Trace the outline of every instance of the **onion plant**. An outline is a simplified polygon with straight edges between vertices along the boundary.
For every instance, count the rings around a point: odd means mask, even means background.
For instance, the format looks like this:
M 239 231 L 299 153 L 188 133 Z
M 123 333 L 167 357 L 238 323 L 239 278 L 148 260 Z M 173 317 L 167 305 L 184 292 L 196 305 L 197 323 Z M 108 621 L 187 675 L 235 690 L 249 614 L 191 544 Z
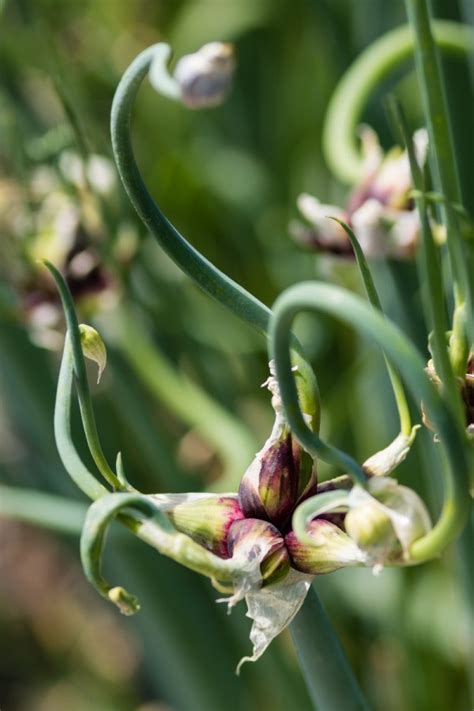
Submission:
M 95 361 L 101 374 L 106 364 L 106 345 L 97 330 L 78 321 L 67 280 L 53 263 L 45 262 L 60 292 L 67 328 L 55 402 L 54 431 L 60 458 L 73 481 L 92 502 L 82 526 L 80 550 L 85 575 L 99 594 L 129 616 L 139 611 L 139 600 L 116 581 L 109 583 L 101 568 L 106 532 L 114 519 L 164 556 L 210 579 L 229 609 L 244 599 L 252 625 L 250 636 L 253 651 L 239 663 L 258 660 L 274 638 L 288 625 L 315 709 L 367 709 L 367 704 L 317 594 L 318 576 L 349 566 L 368 567 L 377 575 L 387 566 L 414 566 L 437 557 L 463 532 L 469 510 L 469 478 L 473 470 L 474 332 L 472 289 L 466 253 L 472 249 L 457 169 L 438 53 L 467 53 L 474 49 L 473 31 L 455 23 L 431 20 L 426 0 L 405 0 L 409 24 L 391 32 L 366 49 L 340 81 L 328 108 L 322 143 L 332 172 L 355 188 L 347 207 L 323 206 L 313 196 L 303 195 L 297 203 L 307 224 L 298 226 L 298 236 L 317 249 L 354 255 L 367 299 L 333 284 L 309 280 L 289 287 L 270 308 L 212 264 L 178 232 L 153 198 L 142 177 L 132 146 L 132 118 L 137 95 L 146 77 L 159 94 L 192 110 L 218 106 L 230 92 L 236 61 L 232 45 L 214 42 L 180 59 L 170 74 L 171 47 L 163 42 L 143 50 L 123 74 L 116 91 L 111 112 L 112 150 L 125 192 L 148 231 L 182 271 L 208 295 L 268 340 L 269 388 L 275 423 L 265 443 L 242 471 L 240 484 L 231 491 L 145 494 L 135 488 L 133 472 L 125 471 L 120 451 L 113 466 L 104 455 L 90 395 L 85 358 Z M 394 440 L 362 462 L 325 440 L 319 429 L 324 408 L 315 373 L 292 330 L 296 317 L 311 310 L 342 322 L 377 345 L 383 354 L 399 415 L 399 431 Z M 395 100 L 393 112 L 404 147 L 384 158 L 373 131 L 363 129 L 361 145 L 356 139 L 361 112 L 383 79 L 414 53 L 427 130 L 413 139 L 401 105 Z M 384 313 L 371 271 L 371 260 L 393 256 L 416 259 L 429 341 L 430 361 Z M 410 487 L 398 484 L 397 469 L 408 455 L 421 426 L 431 430 L 444 465 L 444 503 L 435 523 L 421 497 Z M 59 504 L 51 497 L 3 488 L 0 511 L 31 522 L 47 519 L 51 527 L 74 532 L 82 525 L 82 507 Z M 206 395 L 189 388 L 164 366 L 163 375 L 170 386 L 156 385 L 173 406 L 173 398 L 188 397 L 187 406 L 208 407 Z M 73 393 L 77 394 L 86 441 L 99 477 L 86 466 L 76 448 L 71 423 Z M 138 373 L 142 367 L 141 356 L 152 348 L 131 319 L 125 350 Z M 230 440 L 234 435 L 248 452 L 250 439 L 232 418 L 225 421 Z M 326 481 L 318 480 L 318 461 L 335 467 L 338 476 Z M 232 460 L 232 449 L 221 449 Z

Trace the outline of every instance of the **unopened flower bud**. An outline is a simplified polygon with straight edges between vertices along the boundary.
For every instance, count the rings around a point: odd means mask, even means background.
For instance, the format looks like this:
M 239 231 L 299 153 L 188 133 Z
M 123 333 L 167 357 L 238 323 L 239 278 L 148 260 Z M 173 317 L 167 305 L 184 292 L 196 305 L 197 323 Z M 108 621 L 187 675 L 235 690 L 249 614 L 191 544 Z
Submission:
M 362 548 L 385 548 L 393 546 L 396 541 L 396 537 L 394 529 L 389 516 L 375 503 L 371 502 L 367 502 L 348 511 L 345 517 L 344 525 L 348 535 Z
M 372 455 L 363 463 L 363 469 L 368 476 L 386 476 L 396 469 L 405 459 L 409 452 L 414 441 L 420 425 L 415 425 L 411 430 L 410 434 L 408 435 L 401 431 L 398 435 L 388 446 Z
M 405 486 L 399 485 L 395 480 L 388 478 L 381 478 L 370 483 L 369 490 L 385 509 L 390 518 L 397 537 L 402 547 L 405 556 L 409 553 L 409 549 L 412 543 L 426 534 L 431 528 L 431 520 L 424 503 L 415 491 Z
M 180 88 L 182 102 L 190 108 L 196 109 L 220 105 L 230 91 L 235 64 L 233 48 L 231 44 L 219 42 L 212 42 L 205 45 L 193 54 L 183 56 L 177 63 L 174 73 L 174 77 Z
M 232 524 L 229 530 L 228 541 L 229 553 L 237 559 L 241 558 L 244 566 L 246 560 L 250 567 L 253 561 L 260 560 L 261 587 L 273 584 L 283 579 L 288 573 L 290 569 L 290 562 L 284 539 L 276 527 L 268 522 L 251 518 L 246 518 Z
M 349 510 L 345 518 L 345 527 L 347 532 L 369 556 L 372 563 L 406 563 L 409 559 L 409 551 L 412 543 L 426 534 L 432 528 L 429 515 L 424 504 L 418 495 L 408 487 L 401 486 L 394 480 L 383 476 L 369 480 L 367 491 L 355 485 L 348 496 Z
M 316 198 L 305 194 L 300 195 L 297 202 L 299 210 L 310 224 L 309 229 L 297 222 L 291 223 L 290 228 L 293 237 L 305 246 L 343 256 L 353 255 L 351 245 L 342 227 L 335 222 L 331 223 L 325 218 L 331 216 L 341 219 L 353 228 L 364 254 L 370 258 L 383 258 L 410 259 L 414 257 L 420 234 L 420 223 L 413 201 L 411 172 L 407 152 L 396 147 L 384 155 L 376 134 L 369 126 L 363 126 L 360 132 L 363 162 L 360 180 L 354 187 L 344 209 L 334 206 L 321 204 Z M 428 140 L 426 131 L 422 129 L 414 134 L 414 146 L 419 167 L 423 168 L 427 158 Z M 438 226 L 432 221 L 433 233 L 439 232 Z
M 313 542 L 312 544 L 300 541 L 292 530 L 285 537 L 286 546 L 290 556 L 292 567 L 304 573 L 315 575 L 329 573 L 342 567 L 362 565 L 366 564 L 366 555 L 358 546 L 343 530 L 326 519 L 316 518 L 309 525 L 307 531 Z
M 99 382 L 106 365 L 106 361 L 107 357 L 105 344 L 101 336 L 95 329 L 90 326 L 82 323 L 79 327 L 82 349 L 85 357 L 97 363 L 98 367 L 98 382 Z
M 228 558 L 231 554 L 228 549 L 227 543 L 229 530 L 233 523 L 242 519 L 243 515 L 237 497 L 227 496 L 197 496 L 179 503 L 168 511 L 167 514 L 174 525 L 179 531 L 190 536 L 193 540 L 222 558 Z

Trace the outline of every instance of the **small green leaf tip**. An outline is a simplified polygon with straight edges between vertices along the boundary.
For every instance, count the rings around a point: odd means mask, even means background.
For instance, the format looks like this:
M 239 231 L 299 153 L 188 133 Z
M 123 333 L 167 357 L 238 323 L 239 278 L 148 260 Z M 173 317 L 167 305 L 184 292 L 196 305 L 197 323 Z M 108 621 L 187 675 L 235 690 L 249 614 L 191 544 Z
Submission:
M 118 452 L 116 459 L 116 467 L 117 477 L 119 481 L 126 490 L 132 490 L 133 488 L 128 481 L 126 476 L 121 452 Z
M 98 364 L 98 377 L 97 382 L 99 383 L 101 377 L 106 365 L 107 356 L 105 345 L 99 333 L 95 329 L 90 326 L 82 323 L 79 328 L 81 339 L 82 348 L 84 356 Z
M 136 614 L 140 609 L 140 605 L 137 598 L 133 595 L 129 593 L 122 587 L 118 586 L 110 589 L 108 592 L 108 597 L 119 609 L 122 614 L 129 616 Z

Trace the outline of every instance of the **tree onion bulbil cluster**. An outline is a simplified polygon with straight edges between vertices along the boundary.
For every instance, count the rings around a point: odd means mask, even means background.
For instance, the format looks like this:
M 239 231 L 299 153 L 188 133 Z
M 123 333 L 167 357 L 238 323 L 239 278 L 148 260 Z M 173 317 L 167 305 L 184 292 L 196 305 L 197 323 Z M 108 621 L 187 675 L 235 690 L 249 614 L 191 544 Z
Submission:
M 106 530 L 114 518 L 151 546 L 182 565 L 208 577 L 230 607 L 245 599 L 251 624 L 252 660 L 256 660 L 280 631 L 290 625 L 311 695 L 318 708 L 367 708 L 316 594 L 312 580 L 345 566 L 365 566 L 379 572 L 386 566 L 414 565 L 438 556 L 463 531 L 469 508 L 469 475 L 472 468 L 472 422 L 466 422 L 466 400 L 472 402 L 472 288 L 466 266 L 462 206 L 436 47 L 465 52 L 473 47 L 472 33 L 453 23 L 431 23 L 424 0 L 406 0 L 411 29 L 404 28 L 377 42 L 344 76 L 329 108 L 323 143 L 332 169 L 358 187 L 362 158 L 354 143 L 356 125 L 365 102 L 381 78 L 414 49 L 427 129 L 427 162 L 431 167 L 433 188 L 427 189 L 424 172 L 401 106 L 394 107 L 403 140 L 405 180 L 400 213 L 410 210 L 417 219 L 416 259 L 426 296 L 424 306 L 430 337 L 431 364 L 384 314 L 371 274 L 365 240 L 358 239 L 355 212 L 328 214 L 328 231 L 335 229 L 347 252 L 354 253 L 367 295 L 367 301 L 335 285 L 316 281 L 296 284 L 280 295 L 271 310 L 214 266 L 183 237 L 161 211 L 145 185 L 133 153 L 131 123 L 134 101 L 146 76 L 159 93 L 192 109 L 217 106 L 229 93 L 236 59 L 230 45 L 215 42 L 178 61 L 173 75 L 167 69 L 171 48 L 162 42 L 143 51 L 123 74 L 112 105 L 111 130 L 114 156 L 125 191 L 143 223 L 177 265 L 209 295 L 267 338 L 270 368 L 269 386 L 275 418 L 272 432 L 243 475 L 238 492 L 144 495 L 135 489 L 119 455 L 113 469 L 102 452 L 87 381 L 84 356 L 97 361 L 100 374 L 105 366 L 106 348 L 99 334 L 88 326 L 79 326 L 71 293 L 57 268 L 47 263 L 60 292 L 68 327 L 58 385 L 55 414 L 55 435 L 62 462 L 74 481 L 92 501 L 81 537 L 81 556 L 86 576 L 102 596 L 116 604 L 124 614 L 134 614 L 140 607 L 134 595 L 105 579 L 100 566 Z M 400 429 L 393 441 L 362 463 L 324 440 L 319 432 L 323 408 L 315 375 L 291 328 L 299 313 L 314 310 L 346 323 L 381 347 L 398 409 Z M 398 465 L 407 457 L 421 423 L 428 423 L 445 458 L 444 504 L 434 524 L 423 502 L 412 488 L 399 485 L 395 477 Z M 71 399 L 76 387 L 84 429 L 91 456 L 105 483 L 88 470 L 77 453 L 71 433 Z M 339 470 L 335 480 L 318 481 L 318 461 L 328 462 Z M 434 239 L 433 203 L 441 207 L 435 226 L 444 229 L 444 240 Z M 442 258 L 449 262 L 453 285 L 443 284 Z M 451 288 L 454 306 L 448 322 L 445 298 Z M 365 186 L 369 200 L 382 193 L 373 184 Z M 413 422 L 407 394 L 418 407 L 418 420 Z M 400 219 L 391 203 L 391 220 Z M 365 68 L 374 66 L 378 69 L 370 75 Z

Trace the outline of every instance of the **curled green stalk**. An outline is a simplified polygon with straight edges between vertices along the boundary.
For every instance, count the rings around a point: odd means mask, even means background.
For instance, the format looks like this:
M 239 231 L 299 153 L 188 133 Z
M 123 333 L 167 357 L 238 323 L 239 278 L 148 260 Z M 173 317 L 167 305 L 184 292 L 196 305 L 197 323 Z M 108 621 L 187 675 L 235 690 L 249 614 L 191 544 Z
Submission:
M 142 81 L 147 75 L 158 53 L 160 59 L 163 55 L 163 44 L 158 44 L 145 49 L 132 63 L 124 74 L 117 88 L 113 102 L 111 116 L 111 128 L 112 144 L 117 167 L 126 192 L 142 221 L 166 252 L 190 278 L 209 295 L 261 333 L 266 334 L 271 311 L 252 295 L 218 269 L 195 249 L 178 231 L 163 214 L 150 194 L 141 175 L 134 155 L 130 132 L 131 114 L 137 93 Z M 293 351 L 292 362 L 298 371 L 297 388 L 303 412 L 312 413 L 312 452 L 324 460 L 347 468 L 360 481 L 364 480 L 364 473 L 357 463 L 348 455 L 326 444 L 318 435 L 320 415 L 319 395 L 316 379 L 298 344 L 292 336 Z
M 124 187 L 140 218 L 166 252 L 190 278 L 212 297 L 261 333 L 266 334 L 271 313 L 269 309 L 205 258 L 183 237 L 163 214 L 148 191 L 138 168 L 131 143 L 130 128 L 131 113 L 138 90 L 157 54 L 161 62 L 163 55 L 162 44 L 157 44 L 143 51 L 132 63 L 124 74 L 117 88 L 112 107 L 111 118 L 111 132 L 114 155 Z M 348 470 L 362 484 L 366 479 L 362 469 L 352 457 L 323 441 L 318 435 L 320 418 L 319 395 L 316 378 L 294 337 L 290 336 L 292 343 L 292 365 L 297 371 L 297 389 L 302 409 L 306 413 L 312 413 L 311 427 L 312 435 L 310 452 L 323 460 Z
M 242 319 L 265 335 L 271 310 L 217 268 L 194 248 L 178 231 L 160 210 L 145 185 L 136 162 L 131 141 L 130 128 L 131 114 L 138 90 L 157 54 L 163 52 L 163 43 L 148 48 L 138 55 L 122 76 L 114 97 L 111 114 L 111 134 L 113 151 L 119 173 L 128 196 L 140 218 L 165 251 L 192 280 L 196 283 L 208 294 Z
M 79 326 L 71 294 L 64 279 L 58 270 L 50 263 L 45 260 L 45 265 L 51 274 L 59 291 L 65 314 L 70 342 L 77 388 L 84 431 L 91 454 L 97 467 L 108 483 L 115 489 L 120 489 L 120 483 L 117 477 L 110 467 L 103 452 L 100 442 L 95 421 L 89 389 Z
M 102 556 L 106 533 L 109 523 L 124 509 L 133 508 L 148 517 L 153 517 L 159 514 L 152 502 L 141 494 L 117 494 L 103 496 L 89 508 L 82 531 L 80 549 L 83 568 L 88 580 L 103 597 L 117 605 L 123 614 L 128 615 L 136 613 L 140 608 L 137 598 L 129 593 L 122 587 L 113 587 L 106 581 L 101 572 Z
M 355 234 L 348 224 L 343 221 L 333 217 L 344 229 L 351 243 L 356 259 L 359 270 L 365 289 L 369 301 L 375 309 L 383 313 L 381 304 L 369 266 L 363 251 Z M 400 420 L 400 428 L 401 434 L 408 438 L 412 437 L 412 425 L 410 413 L 404 389 L 403 384 L 397 372 L 384 354 L 385 362 L 395 398 Z
M 411 26 L 405 25 L 389 32 L 377 40 L 361 53 L 340 80 L 328 106 L 323 131 L 323 148 L 327 162 L 332 172 L 343 181 L 351 184 L 360 180 L 363 164 L 357 140 L 357 128 L 361 120 L 362 112 L 368 101 L 382 81 L 397 67 L 412 56 L 415 44 L 414 35 Z M 447 53 L 464 56 L 468 52 L 474 51 L 474 33 L 471 28 L 454 22 L 438 20 L 433 23 L 434 38 L 440 49 Z
M 453 409 L 440 395 L 425 373 L 423 358 L 397 327 L 357 297 L 341 288 L 317 282 L 297 284 L 283 293 L 275 303 L 270 326 L 270 353 L 274 360 L 285 413 L 291 428 L 306 447 L 311 448 L 312 434 L 305 423 L 299 408 L 289 353 L 289 335 L 292 323 L 299 312 L 314 310 L 324 312 L 354 327 L 360 333 L 367 336 L 383 347 L 391 361 L 397 368 L 415 399 L 423 404 L 438 433 L 447 454 L 449 466 L 445 471 L 445 486 L 444 503 L 439 519 L 432 530 L 413 544 L 410 549 L 410 559 L 417 562 L 431 558 L 443 550 L 463 529 L 469 509 L 469 453 L 465 432 L 453 415 Z

